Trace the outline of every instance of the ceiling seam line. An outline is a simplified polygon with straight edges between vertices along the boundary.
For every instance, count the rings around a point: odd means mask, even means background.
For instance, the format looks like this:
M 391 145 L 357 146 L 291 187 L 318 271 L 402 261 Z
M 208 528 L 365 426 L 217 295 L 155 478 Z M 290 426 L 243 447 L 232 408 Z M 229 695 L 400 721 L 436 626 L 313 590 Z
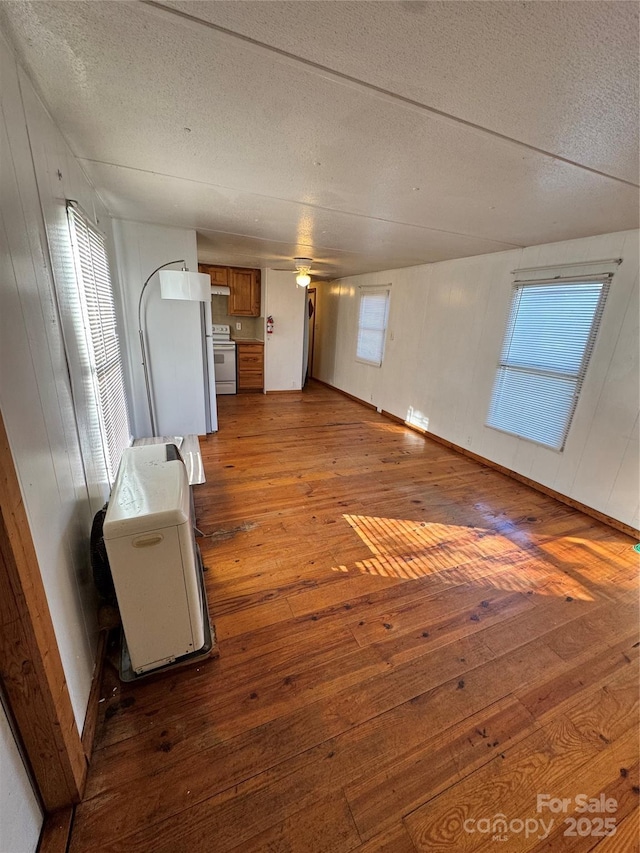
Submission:
M 208 233 L 247 238 L 258 241 L 265 242 L 279 243 L 285 245 L 295 242 L 296 245 L 303 246 L 313 249 L 313 246 L 307 243 L 295 241 L 289 241 L 260 237 L 256 237 L 252 235 L 235 232 L 223 231 L 219 229 L 202 227 L 203 226 L 179 226 L 171 225 L 166 222 L 156 222 L 148 220 L 134 219 L 128 217 L 111 214 L 112 218 L 128 222 L 155 225 L 162 227 L 175 228 L 179 228 L 183 230 L 196 231 L 204 234 Z M 319 249 L 347 255 L 364 255 L 365 253 L 356 252 L 327 246 L 319 246 L 315 244 Z M 252 254 L 249 252 L 233 252 L 232 254 L 239 255 L 243 255 Z
M 141 4 L 175 16 L 244 42 L 262 50 L 279 55 L 285 59 L 293 61 L 341 81 L 369 91 L 444 120 L 493 137 L 509 144 L 514 145 L 604 178 L 636 188 L 640 188 L 640 184 L 611 174 L 499 132 L 483 126 L 369 82 L 305 58 L 229 29 L 168 6 L 156 0 L 136 0 Z
M 360 213 L 317 205 L 308 202 L 300 201 L 248 191 L 200 180 L 165 173 L 154 170 L 141 169 L 137 167 L 79 156 L 78 158 L 84 162 L 107 166 L 134 171 L 144 174 L 153 175 L 174 180 L 185 181 L 199 185 L 244 194 L 271 201 L 276 201 L 308 208 L 333 214 L 339 214 L 382 223 L 431 231 L 436 233 L 471 239 L 482 240 L 500 245 L 518 248 L 524 247 L 525 244 L 513 243 L 489 237 L 484 237 L 403 221 L 383 218 Z M 236 233 L 234 232 L 219 232 L 223 233 Z M 218 229 L 208 229 L 214 231 Z
M 315 246 L 320 249 L 324 250 L 352 255 L 355 254 L 366 254 L 363 252 L 355 252 L 330 246 L 324 246 L 316 243 L 312 245 L 308 243 L 302 242 L 295 240 L 288 241 L 256 236 L 237 232 L 230 232 L 214 228 L 198 227 L 193 229 L 203 233 L 221 234 L 247 238 L 258 241 L 267 242 L 280 243 L 284 245 L 291 243 L 301 246 L 308 246 L 311 250 Z M 490 238 L 474 237 L 467 238 L 481 240 L 511 247 L 503 251 L 511 251 L 512 249 L 529 248 L 523 244 L 513 244 L 509 243 L 505 244 Z M 467 235 L 458 234 L 454 236 L 466 237 Z
M 204 234 L 220 234 L 250 239 L 262 242 L 267 242 L 288 245 L 294 243 L 299 246 L 305 246 L 313 250 L 314 246 L 304 242 L 279 240 L 275 238 L 266 238 L 235 232 L 231 232 L 199 226 L 176 226 L 164 221 L 159 222 L 143 219 L 133 219 L 129 217 L 110 214 L 111 217 L 121 221 L 153 225 L 163 227 L 194 231 Z M 314 244 L 317 249 L 354 257 L 369 257 L 368 253 L 342 249 L 334 247 Z M 421 260 L 406 266 L 410 267 L 442 262 Z M 518 244 L 506 244 L 512 248 L 506 249 L 500 251 L 510 251 L 529 247 Z M 251 252 L 237 252 L 233 251 L 228 254 L 244 256 L 251 255 Z M 474 257 L 474 255 L 463 255 L 462 258 Z M 500 254 L 499 250 L 488 254 Z M 406 268 L 393 266 L 389 269 Z M 283 257 L 282 262 L 287 259 Z

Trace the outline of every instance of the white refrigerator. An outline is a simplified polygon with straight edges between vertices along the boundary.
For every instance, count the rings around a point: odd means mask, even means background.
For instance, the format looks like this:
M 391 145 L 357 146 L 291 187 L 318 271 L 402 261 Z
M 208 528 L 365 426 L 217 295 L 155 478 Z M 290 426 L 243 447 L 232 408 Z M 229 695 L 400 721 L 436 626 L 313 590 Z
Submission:
M 218 423 L 216 393 L 213 346 L 212 319 L 212 310 L 211 301 L 201 303 L 201 308 L 203 339 L 203 352 L 205 387 L 205 399 L 206 429 L 207 433 L 218 432 Z

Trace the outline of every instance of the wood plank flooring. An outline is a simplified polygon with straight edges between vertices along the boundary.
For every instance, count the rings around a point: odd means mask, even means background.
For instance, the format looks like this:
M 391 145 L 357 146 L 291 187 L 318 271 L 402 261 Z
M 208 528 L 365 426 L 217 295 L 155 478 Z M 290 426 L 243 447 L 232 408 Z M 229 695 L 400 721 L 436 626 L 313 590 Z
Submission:
M 552 499 L 414 433 L 316 383 L 300 394 L 219 397 L 220 433 L 200 442 L 208 481 L 194 490 L 210 606 L 221 657 L 134 685 L 120 685 L 113 665 L 105 665 L 96 743 L 84 801 L 76 809 L 69 852 L 238 853 L 414 853 L 418 851 L 634 851 L 638 849 L 638 563 L 631 539 Z M 616 799 L 615 812 L 574 814 L 575 797 Z M 537 794 L 571 800 L 566 812 L 537 811 Z M 605 817 L 615 818 L 615 836 L 598 835 Z

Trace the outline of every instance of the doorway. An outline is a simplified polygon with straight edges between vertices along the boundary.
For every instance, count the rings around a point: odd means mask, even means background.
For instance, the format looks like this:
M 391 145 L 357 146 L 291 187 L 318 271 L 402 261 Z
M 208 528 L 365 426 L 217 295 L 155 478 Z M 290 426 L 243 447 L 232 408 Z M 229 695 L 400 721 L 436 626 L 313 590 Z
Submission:
M 309 378 L 313 378 L 313 370 L 315 339 L 316 317 L 316 288 L 309 288 L 307 295 L 307 322 L 308 326 L 307 333 L 307 367 L 305 381 Z

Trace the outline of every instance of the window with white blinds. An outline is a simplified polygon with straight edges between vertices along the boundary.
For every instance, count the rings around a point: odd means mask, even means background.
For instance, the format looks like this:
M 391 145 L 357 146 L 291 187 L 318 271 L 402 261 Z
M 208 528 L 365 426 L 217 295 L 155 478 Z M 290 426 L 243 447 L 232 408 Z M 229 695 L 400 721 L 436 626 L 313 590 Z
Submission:
M 380 366 L 383 360 L 385 339 L 388 318 L 390 294 L 390 285 L 377 287 L 364 287 L 360 289 L 360 295 L 358 329 L 356 355 L 357 360 L 371 365 Z
M 69 204 L 67 208 L 85 333 L 90 354 L 97 407 L 99 413 L 105 459 L 111 482 L 113 483 L 123 450 L 131 444 L 131 434 L 112 286 L 104 237 L 78 208 Z
M 502 431 L 513 434 L 559 451 L 563 450 L 599 326 L 609 285 L 609 276 L 595 280 L 536 282 L 515 285 L 508 324 L 493 390 L 487 424 Z

